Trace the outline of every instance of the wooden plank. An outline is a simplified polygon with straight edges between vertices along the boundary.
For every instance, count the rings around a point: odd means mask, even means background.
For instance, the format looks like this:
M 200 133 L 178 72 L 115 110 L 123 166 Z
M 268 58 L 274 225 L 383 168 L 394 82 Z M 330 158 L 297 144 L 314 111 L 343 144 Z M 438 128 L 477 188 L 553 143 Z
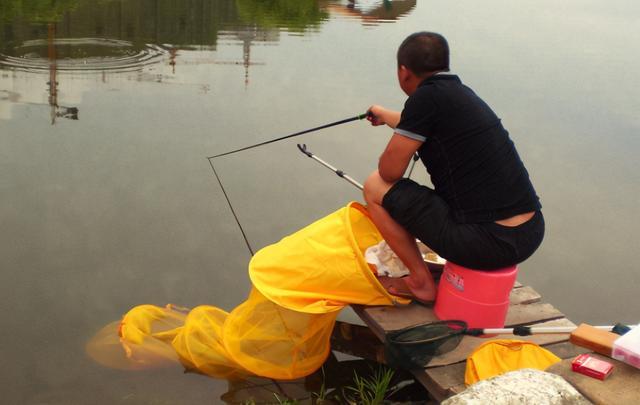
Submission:
M 355 311 L 381 339 L 384 335 L 384 331 L 395 330 L 422 323 L 439 321 L 433 312 L 433 308 L 413 303 L 409 305 L 393 307 L 385 306 L 379 307 L 353 306 Z M 513 290 L 510 296 L 510 305 L 506 325 L 516 325 L 529 323 L 537 321 L 564 317 L 562 313 L 558 311 L 549 304 L 540 304 L 534 307 L 513 307 L 517 305 L 526 305 L 538 303 L 540 296 L 532 287 L 523 286 Z
M 431 375 L 420 370 L 412 372 L 417 381 L 425 387 L 429 393 L 438 403 L 452 395 L 448 387 L 444 387 L 440 385 L 438 381 L 434 380 Z
M 511 291 L 510 296 L 510 305 L 516 305 L 529 304 L 541 301 L 541 295 L 532 288 L 528 286 L 524 286 L 520 288 L 515 288 Z
M 450 390 L 451 395 L 455 395 L 460 393 L 466 390 L 467 386 L 465 384 L 461 384 L 450 388 L 449 392 Z
M 572 359 L 581 354 L 589 352 L 589 350 L 585 348 L 574 345 L 568 341 L 564 342 L 545 345 L 543 346 L 562 359 Z
M 439 321 L 433 312 L 432 308 L 413 303 L 406 306 L 369 306 L 371 307 L 356 305 L 352 306 L 354 310 L 381 340 L 384 340 L 385 332 L 423 323 Z
M 381 340 L 384 340 L 385 332 L 425 323 L 439 321 L 433 312 L 433 308 L 413 303 L 406 306 L 398 307 L 381 306 L 375 307 L 369 307 L 353 305 L 354 310 Z M 523 325 L 549 320 L 563 318 L 564 315 L 549 303 L 535 303 L 510 306 L 507 314 L 506 325 L 510 326 Z
M 331 338 L 331 348 L 336 351 L 378 362 L 379 363 L 386 363 L 384 356 L 384 345 L 368 327 L 340 321 L 336 321 Z M 589 352 L 590 350 L 574 345 L 562 338 L 562 342 L 558 343 L 544 344 L 542 345 L 562 359 L 573 358 L 580 354 Z M 574 324 L 566 320 L 557 320 L 534 326 L 574 326 Z
M 466 368 L 466 361 L 461 362 L 445 366 L 430 368 L 421 373 L 425 375 L 437 386 L 438 391 L 444 394 L 445 398 L 453 394 L 450 388 L 462 385 L 464 387 L 464 376 Z
M 550 304 L 548 303 L 531 303 L 533 304 L 515 305 L 509 307 L 505 323 L 506 326 L 512 326 L 525 325 L 550 320 L 563 318 L 564 314 Z
M 539 334 L 528 336 L 515 336 L 511 334 L 505 334 L 496 336 L 489 338 L 485 338 L 469 336 L 465 336 L 454 350 L 435 357 L 425 366 L 429 368 L 432 367 L 443 366 L 463 361 L 480 345 L 488 341 L 498 339 L 515 339 L 529 341 L 541 345 L 563 342 L 568 340 L 568 334 Z M 572 322 L 565 318 L 535 324 L 535 326 L 576 326 Z
M 449 396 L 462 392 L 466 387 L 464 383 L 464 376 L 466 368 L 466 360 L 452 365 L 429 368 L 424 371 L 424 373 L 416 372 L 416 376 L 418 380 L 429 380 L 438 392 L 442 393 L 442 397 L 437 400 L 442 400 Z M 551 344 L 544 347 L 563 359 L 572 359 L 579 354 L 586 352 L 586 349 L 574 345 L 567 341 Z M 420 378 L 417 373 L 425 374 L 425 377 Z M 555 326 L 559 326 L 554 320 Z
M 464 385 L 464 372 L 466 365 L 466 357 L 479 345 L 487 341 L 487 338 L 465 337 L 456 350 L 432 360 L 425 371 L 417 371 L 413 374 L 439 401 L 458 392 Z M 384 361 L 383 345 L 379 342 L 372 342 L 373 335 L 367 327 L 339 322 L 334 334 L 340 334 L 344 339 L 357 342 L 355 346 L 343 352 L 354 354 L 380 362 Z M 511 335 L 501 335 L 491 338 L 523 339 L 543 345 L 561 358 L 572 358 L 581 353 L 585 352 L 585 349 L 577 347 L 569 343 L 567 334 L 560 335 L 537 335 L 525 337 L 519 337 Z M 532 325 L 536 326 L 576 326 L 571 322 L 564 318 Z M 332 336 L 332 348 L 341 351 L 340 346 L 336 347 Z M 454 391 L 453 387 L 458 387 L 458 391 Z M 370 345 L 374 348 L 365 348 Z
M 437 391 L 444 395 L 453 393 L 452 387 L 459 386 L 464 386 L 464 376 L 466 365 L 466 359 L 469 355 L 478 345 L 490 340 L 500 338 L 527 340 L 541 345 L 548 344 L 546 348 L 555 353 L 561 358 L 574 357 L 581 351 L 581 348 L 576 348 L 567 341 L 569 334 L 553 335 L 544 335 L 540 334 L 526 337 L 507 335 L 500 335 L 490 339 L 475 338 L 471 337 L 463 339 L 460 346 L 453 351 L 433 359 L 429 366 L 423 371 L 426 376 L 425 381 L 428 380 L 436 387 Z M 540 324 L 534 326 L 576 326 L 566 318 L 564 319 L 551 321 Z M 446 358 L 454 360 L 459 360 L 457 362 L 449 363 Z M 414 374 L 420 379 L 418 373 L 423 373 L 418 371 Z M 465 345 L 468 347 L 459 348 Z M 476 347 L 472 347 L 475 343 Z
M 464 372 L 466 365 L 465 360 L 473 350 L 481 344 L 487 341 L 487 338 L 465 336 L 455 350 L 432 359 L 424 370 L 417 370 L 413 372 L 416 378 L 430 393 L 436 400 L 441 401 L 454 394 L 464 390 Z M 510 295 L 510 305 L 506 319 L 506 326 L 530 325 L 543 326 L 575 326 L 558 310 L 550 304 L 540 302 L 541 296 L 532 288 L 518 283 Z M 380 340 L 384 342 L 385 332 L 440 320 L 433 314 L 433 308 L 413 303 L 407 306 L 397 307 L 369 307 L 353 305 L 353 309 Z M 495 336 L 490 339 L 520 339 L 534 342 L 540 345 L 548 345 L 570 357 L 574 352 L 569 346 L 563 346 L 568 339 L 568 334 L 556 335 L 537 335 L 521 337 L 509 334 Z
M 588 399 L 596 404 L 614 405 L 623 404 L 636 404 L 640 403 L 640 370 L 618 361 L 598 354 L 592 354 L 596 357 L 614 364 L 614 370 L 608 378 L 602 381 L 572 371 L 571 366 L 572 359 L 567 359 L 559 363 L 552 365 L 547 371 L 560 375 L 571 384 L 582 394 Z
M 384 354 L 384 346 L 380 339 L 366 326 L 356 325 L 345 322 L 336 321 L 330 340 L 331 348 L 333 350 L 381 363 L 385 363 Z

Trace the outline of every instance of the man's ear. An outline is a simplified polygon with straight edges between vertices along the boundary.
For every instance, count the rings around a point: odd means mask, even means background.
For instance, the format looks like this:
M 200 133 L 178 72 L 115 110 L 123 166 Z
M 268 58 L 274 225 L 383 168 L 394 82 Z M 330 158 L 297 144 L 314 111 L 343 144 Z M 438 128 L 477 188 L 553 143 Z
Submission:
M 408 79 L 410 79 L 412 73 L 407 67 L 403 65 L 399 65 L 398 70 L 398 80 L 402 83 L 406 83 Z
M 406 93 L 404 94 L 410 95 L 415 89 L 412 83 L 415 76 L 413 72 L 403 65 L 398 66 L 398 81 L 400 88 Z

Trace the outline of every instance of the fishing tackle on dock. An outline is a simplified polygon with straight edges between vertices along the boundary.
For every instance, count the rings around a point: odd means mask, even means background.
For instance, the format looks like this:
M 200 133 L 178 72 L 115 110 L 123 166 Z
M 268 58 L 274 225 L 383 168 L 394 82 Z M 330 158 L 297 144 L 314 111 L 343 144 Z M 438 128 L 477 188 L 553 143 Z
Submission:
M 452 351 L 459 345 L 464 336 L 476 336 L 506 334 L 512 334 L 518 336 L 526 336 L 538 334 L 569 334 L 576 330 L 578 326 L 518 326 L 511 328 L 468 328 L 466 322 L 459 320 L 444 320 L 436 322 L 429 322 L 389 332 L 385 337 L 385 356 L 391 365 L 406 368 L 422 368 L 435 356 Z M 594 328 L 613 332 L 621 335 L 630 330 L 628 326 L 620 324 L 605 326 L 595 326 Z

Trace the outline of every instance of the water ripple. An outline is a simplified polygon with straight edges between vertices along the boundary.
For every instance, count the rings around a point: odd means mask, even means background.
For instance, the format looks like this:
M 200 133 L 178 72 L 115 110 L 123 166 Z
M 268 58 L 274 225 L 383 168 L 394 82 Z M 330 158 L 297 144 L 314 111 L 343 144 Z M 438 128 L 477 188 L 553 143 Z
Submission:
M 0 54 L 0 67 L 31 71 L 49 70 L 53 65 L 59 71 L 79 71 L 83 72 L 110 71 L 127 71 L 138 70 L 145 66 L 155 64 L 164 59 L 169 57 L 169 49 L 153 44 L 148 44 L 138 47 L 129 41 L 99 38 L 65 38 L 50 40 L 29 40 L 14 48 L 14 55 Z

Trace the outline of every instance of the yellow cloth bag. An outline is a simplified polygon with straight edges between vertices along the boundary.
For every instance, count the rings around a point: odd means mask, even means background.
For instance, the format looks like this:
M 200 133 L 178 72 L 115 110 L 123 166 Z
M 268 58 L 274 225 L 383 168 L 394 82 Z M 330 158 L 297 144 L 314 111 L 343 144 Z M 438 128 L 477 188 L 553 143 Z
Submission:
M 294 379 L 309 375 L 322 365 L 330 351 L 330 337 L 338 312 L 347 304 L 390 305 L 410 301 L 387 294 L 364 259 L 364 251 L 382 239 L 362 205 L 352 202 L 347 206 L 268 247 L 257 252 L 250 262 L 249 271 L 254 287 L 246 301 L 229 313 L 212 306 L 199 306 L 187 312 L 173 306 L 162 307 L 143 305 L 131 309 L 118 325 L 110 324 L 87 345 L 88 354 L 102 364 L 117 368 L 144 369 L 180 362 L 187 368 L 218 378 L 234 379 L 249 375 L 256 375 L 277 379 Z
M 465 384 L 470 385 L 476 382 L 510 371 L 526 368 L 532 368 L 542 370 L 562 360 L 549 351 L 532 342 L 520 340 L 500 339 L 485 342 L 473 351 L 473 352 L 467 359 L 465 375 Z

